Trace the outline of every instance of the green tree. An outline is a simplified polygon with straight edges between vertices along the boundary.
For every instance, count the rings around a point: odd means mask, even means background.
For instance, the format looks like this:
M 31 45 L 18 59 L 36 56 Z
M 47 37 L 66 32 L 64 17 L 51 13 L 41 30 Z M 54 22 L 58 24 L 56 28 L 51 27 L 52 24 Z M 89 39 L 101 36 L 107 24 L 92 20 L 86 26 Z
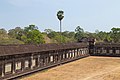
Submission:
M 63 16 L 64 12 L 64 11 L 61 10 L 57 12 L 57 16 L 60 21 L 64 18 L 64 14 Z
M 0 39 L 3 39 L 8 38 L 7 31 L 3 28 L 1 29 L 0 30 Z
M 27 32 L 34 30 L 38 30 L 38 27 L 33 24 L 29 25 L 29 26 L 24 28 L 24 31 Z
M 69 31 L 66 31 L 62 32 L 62 35 L 66 37 L 69 37 Z
M 45 42 L 44 38 L 42 34 L 35 25 L 30 25 L 27 27 L 25 27 L 24 32 L 26 34 L 22 35 L 22 39 L 25 43 L 30 44 L 36 44 L 45 43 Z
M 120 28 L 112 28 L 110 33 L 111 35 L 112 40 L 113 38 L 113 42 L 120 42 Z
M 53 31 L 49 33 L 48 36 L 48 37 L 52 39 L 52 38 L 56 38 L 54 37 L 59 35 L 57 32 Z
M 13 38 L 16 38 L 16 34 L 15 29 L 11 29 L 8 31 L 8 35 Z
M 74 42 L 75 40 L 74 36 L 75 38 L 75 32 L 64 31 L 63 33 L 62 31 L 62 35 L 64 38 L 63 37 L 64 41 L 65 42 Z
M 74 38 L 75 34 L 75 32 L 69 32 L 68 37 L 69 38 Z
M 23 29 L 19 28 L 21 27 L 16 27 L 15 29 L 11 29 L 8 31 L 8 35 L 13 38 L 15 38 L 21 40 L 21 37 L 24 33 Z
M 51 29 L 46 29 L 43 31 L 47 34 L 49 34 L 54 31 Z
M 75 39 L 77 39 L 77 40 L 82 38 L 83 36 L 84 38 L 84 31 L 80 26 L 77 26 L 76 30 L 75 28 Z
M 61 10 L 57 12 L 57 16 L 60 21 L 60 30 L 61 40 L 60 38 L 61 42 L 60 43 L 62 42 L 62 26 L 61 28 L 62 24 L 61 22 L 64 17 L 64 11 Z
M 3 28 L 1 29 L 0 30 L 0 34 L 7 34 L 7 31 Z
M 95 37 L 98 43 L 99 42 L 111 42 L 112 40 L 112 38 L 110 36 L 110 32 L 105 32 L 96 30 L 95 33 Z

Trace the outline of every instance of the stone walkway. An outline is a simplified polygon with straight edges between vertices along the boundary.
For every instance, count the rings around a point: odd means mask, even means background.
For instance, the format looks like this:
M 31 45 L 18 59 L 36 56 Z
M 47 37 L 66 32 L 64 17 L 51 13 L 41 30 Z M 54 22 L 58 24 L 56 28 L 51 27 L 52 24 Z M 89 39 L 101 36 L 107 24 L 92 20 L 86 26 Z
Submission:
M 39 72 L 36 73 L 25 77 L 20 80 L 120 80 L 120 58 L 114 57 L 91 57 L 93 56 L 85 58 L 69 63 L 56 67 L 49 69 L 45 71 Z

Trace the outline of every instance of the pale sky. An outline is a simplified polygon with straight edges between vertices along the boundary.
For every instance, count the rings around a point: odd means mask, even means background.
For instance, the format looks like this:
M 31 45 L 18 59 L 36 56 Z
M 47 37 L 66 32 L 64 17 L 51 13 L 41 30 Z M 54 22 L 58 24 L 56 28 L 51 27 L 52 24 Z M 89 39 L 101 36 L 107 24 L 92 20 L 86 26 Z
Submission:
M 85 31 L 93 32 L 97 29 L 101 31 L 101 30 L 106 31 L 111 31 L 109 30 L 113 27 L 119 27 L 120 25 L 120 0 L 0 0 L 0 28 L 4 28 L 7 30 L 14 28 L 18 26 L 23 28 L 24 27 L 29 25 L 30 24 L 34 24 L 37 26 L 38 26 L 40 31 L 44 31 L 44 29 L 48 29 L 49 28 L 54 30 L 57 31 L 59 30 L 59 22 L 56 16 L 57 11 L 62 10 L 64 11 L 64 16 L 65 16 L 62 22 L 62 27 L 63 31 L 67 30 L 70 31 L 74 31 L 75 29 L 78 25 L 82 27 Z

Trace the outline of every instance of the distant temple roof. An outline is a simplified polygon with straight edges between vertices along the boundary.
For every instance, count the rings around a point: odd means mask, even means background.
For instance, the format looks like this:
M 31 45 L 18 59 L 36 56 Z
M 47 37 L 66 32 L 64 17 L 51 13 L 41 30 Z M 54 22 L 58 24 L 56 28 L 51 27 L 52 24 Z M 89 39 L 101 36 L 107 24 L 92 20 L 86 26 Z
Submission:
M 82 38 L 77 41 L 79 42 L 95 42 L 95 39 L 93 38 L 82 37 Z

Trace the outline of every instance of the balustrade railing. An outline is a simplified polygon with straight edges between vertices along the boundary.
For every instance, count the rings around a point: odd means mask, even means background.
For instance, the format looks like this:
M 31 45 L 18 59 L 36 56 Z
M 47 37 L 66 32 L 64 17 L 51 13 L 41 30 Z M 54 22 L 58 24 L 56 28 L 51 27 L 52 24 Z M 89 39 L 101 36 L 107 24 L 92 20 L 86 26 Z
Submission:
M 68 44 L 49 44 L 33 45 L 1 45 L 0 48 L 0 79 L 9 79 L 26 74 L 40 70 L 48 68 L 54 66 L 62 64 L 68 62 L 78 59 L 83 58 L 89 56 L 89 49 L 87 44 L 79 43 L 70 43 Z
M 58 65 L 66 63 L 72 61 L 82 58 L 87 57 L 91 55 L 96 56 L 115 56 L 120 57 L 120 44 L 106 43 L 96 43 L 98 44 L 90 43 L 69 43 L 67 44 L 50 44 L 32 45 L 0 45 L 0 80 L 9 79 L 24 75 L 30 73 L 40 70 L 41 70 L 52 67 Z
M 98 43 L 94 45 L 93 52 L 91 52 L 91 55 L 98 56 L 113 56 L 120 57 L 120 43 Z

